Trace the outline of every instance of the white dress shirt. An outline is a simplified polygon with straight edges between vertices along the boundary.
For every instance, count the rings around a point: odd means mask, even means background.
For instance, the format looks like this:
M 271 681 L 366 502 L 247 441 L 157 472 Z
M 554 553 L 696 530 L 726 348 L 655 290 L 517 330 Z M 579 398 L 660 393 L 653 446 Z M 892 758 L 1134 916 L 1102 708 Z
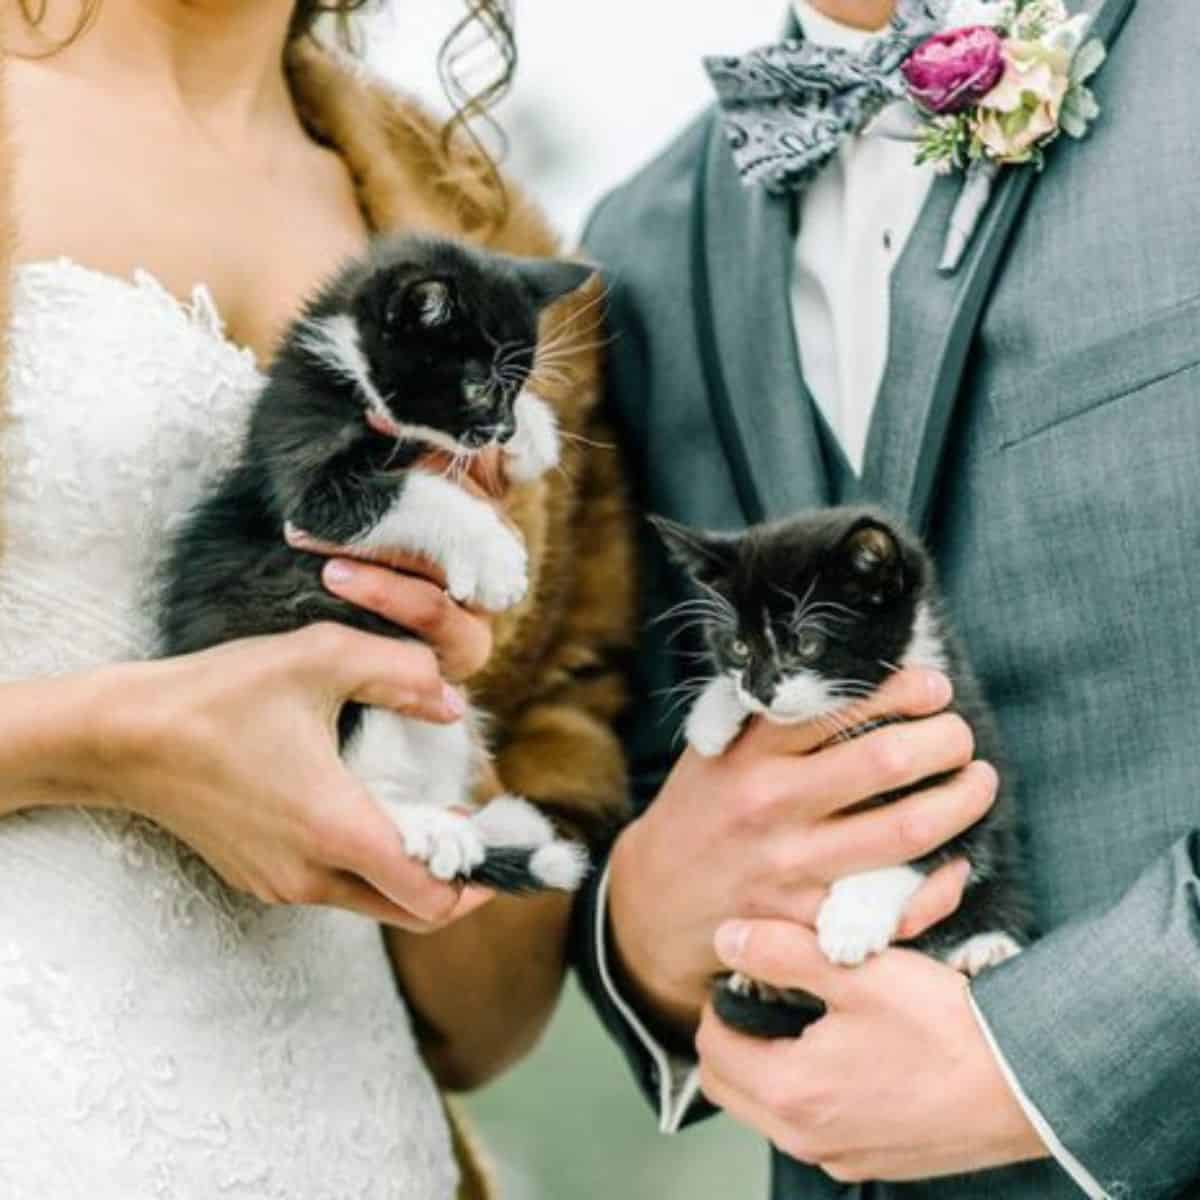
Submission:
M 815 401 L 855 472 L 860 475 L 867 434 L 888 357 L 891 274 L 917 221 L 934 176 L 931 165 L 916 166 L 911 143 L 882 137 L 860 136 L 849 140 L 800 197 L 791 295 L 793 323 L 803 375 Z M 801 0 L 794 0 L 794 11 L 806 38 L 816 43 L 854 51 L 862 50 L 874 35 L 838 24 Z
M 934 177 L 932 167 L 915 165 L 913 144 L 868 134 L 851 138 L 800 197 L 791 294 L 793 324 L 804 377 L 815 401 L 855 472 L 861 474 L 867 435 L 888 358 L 892 272 L 916 224 Z M 615 986 L 607 962 L 607 873 L 601 882 L 595 933 L 601 977 L 608 994 L 654 1060 L 659 1089 L 659 1126 L 663 1133 L 676 1132 L 698 1093 L 698 1071 L 694 1061 L 679 1059 L 665 1052 Z M 1023 1090 L 973 1001 L 973 1013 L 1009 1087 L 1052 1155 L 1091 1200 L 1108 1200 L 1106 1192 L 1063 1145 Z M 875 34 L 842 25 L 814 9 L 807 0 L 791 0 L 804 37 L 819 44 L 861 50 Z

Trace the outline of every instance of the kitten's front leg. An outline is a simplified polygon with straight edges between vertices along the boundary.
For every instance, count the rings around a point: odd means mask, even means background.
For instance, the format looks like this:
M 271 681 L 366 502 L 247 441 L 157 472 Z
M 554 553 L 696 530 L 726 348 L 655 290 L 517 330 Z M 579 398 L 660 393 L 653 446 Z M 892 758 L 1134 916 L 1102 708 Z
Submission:
M 844 965 L 859 965 L 870 955 L 884 950 L 893 940 L 908 902 L 926 879 L 921 872 L 908 865 L 860 873 L 834 881 L 818 913 L 817 930 L 820 947 L 829 961 Z
M 396 443 L 380 438 L 362 438 L 327 461 L 313 480 L 287 504 L 287 527 L 333 545 L 348 545 L 375 526 L 395 503 L 405 484 L 404 470 L 420 456 L 422 448 L 415 443 Z
M 405 474 L 402 490 L 379 520 L 349 545 L 361 551 L 406 550 L 434 562 L 445 571 L 449 594 L 456 600 L 479 605 L 491 611 L 504 611 L 519 602 L 527 591 L 527 551 L 518 533 L 504 522 L 492 506 L 448 480 L 418 469 Z
M 685 728 L 687 741 L 701 756 L 718 757 L 735 739 L 746 719 L 748 713 L 738 694 L 736 683 L 728 675 L 720 675 L 709 681 L 690 711 Z

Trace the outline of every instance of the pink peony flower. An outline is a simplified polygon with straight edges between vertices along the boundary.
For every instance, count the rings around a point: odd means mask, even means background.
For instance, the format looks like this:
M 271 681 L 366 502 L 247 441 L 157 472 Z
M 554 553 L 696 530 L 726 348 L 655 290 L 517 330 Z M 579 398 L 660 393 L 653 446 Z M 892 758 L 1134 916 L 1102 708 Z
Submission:
M 986 26 L 976 25 L 938 34 L 921 44 L 903 64 L 902 71 L 914 101 L 929 112 L 938 115 L 959 113 L 979 102 L 1000 80 L 1005 70 L 1002 39 L 995 30 Z

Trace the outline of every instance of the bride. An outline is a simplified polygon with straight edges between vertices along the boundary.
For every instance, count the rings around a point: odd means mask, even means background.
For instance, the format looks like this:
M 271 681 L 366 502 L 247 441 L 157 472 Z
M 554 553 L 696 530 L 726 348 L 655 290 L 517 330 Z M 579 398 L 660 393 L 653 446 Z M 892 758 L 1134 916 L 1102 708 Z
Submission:
M 560 989 L 566 900 L 506 901 L 437 883 L 405 857 L 391 824 L 338 762 L 332 731 L 338 705 L 349 697 L 441 723 L 459 719 L 461 682 L 489 660 L 494 630 L 482 616 L 455 608 L 431 581 L 332 559 L 327 586 L 423 635 L 426 646 L 325 627 L 155 662 L 151 585 L 171 526 L 229 459 L 276 336 L 307 293 L 376 228 L 486 229 L 487 179 L 479 170 L 455 173 L 431 122 L 364 83 L 308 37 L 319 11 L 355 9 L 362 0 L 83 0 L 5 0 L 0 213 L 5 234 L 0 313 L 9 328 L 3 434 L 4 555 L 0 556 L 0 1196 L 33 1200 L 223 1197 L 447 1200 L 464 1189 L 438 1087 L 483 1080 L 529 1048 L 545 1023 Z M 546 254 L 551 240 L 525 208 L 514 248 Z M 473 4 L 495 37 L 507 31 L 494 3 Z

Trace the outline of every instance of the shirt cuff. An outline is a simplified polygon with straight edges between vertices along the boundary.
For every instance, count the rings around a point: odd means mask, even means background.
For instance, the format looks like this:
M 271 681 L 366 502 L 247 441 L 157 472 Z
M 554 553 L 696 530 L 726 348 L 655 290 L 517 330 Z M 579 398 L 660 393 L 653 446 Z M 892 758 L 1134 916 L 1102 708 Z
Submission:
M 610 1000 L 651 1058 L 658 1087 L 657 1107 L 660 1133 L 676 1134 L 699 1093 L 699 1068 L 695 1061 L 669 1052 L 656 1040 L 615 985 L 609 966 L 607 904 L 609 881 L 609 869 L 607 865 L 597 887 L 594 929 L 596 960 L 602 985 Z
M 1045 1118 L 1025 1093 L 998 1045 L 982 1013 L 976 1004 L 973 996 L 968 992 L 972 1012 L 1006 1082 L 1024 1113 L 1057 1163 L 1090 1200 L 1112 1200 L 1111 1196 L 1062 1143 Z

